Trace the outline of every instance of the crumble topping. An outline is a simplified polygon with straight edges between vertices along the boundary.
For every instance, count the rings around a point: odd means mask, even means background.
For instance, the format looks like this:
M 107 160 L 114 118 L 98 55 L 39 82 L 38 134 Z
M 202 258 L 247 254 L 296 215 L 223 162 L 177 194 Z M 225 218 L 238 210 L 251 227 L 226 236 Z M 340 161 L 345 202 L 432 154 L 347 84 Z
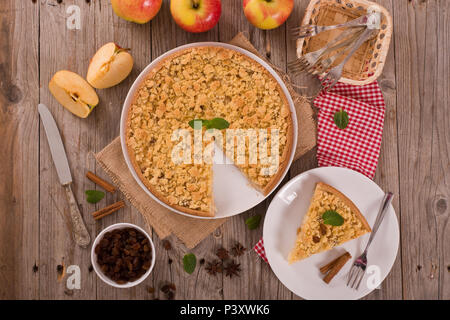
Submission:
M 156 72 L 152 72 L 141 85 L 130 109 L 127 136 L 128 145 L 143 176 L 151 186 L 156 191 L 171 204 L 195 210 L 212 212 L 212 165 L 207 163 L 197 164 L 175 164 L 171 157 L 173 148 L 180 141 L 171 141 L 173 131 L 177 129 L 186 129 L 193 135 L 193 130 L 187 123 L 194 119 L 211 119 L 217 117 L 223 118 L 230 123 L 230 129 L 277 129 L 279 133 L 279 155 L 281 159 L 288 145 L 288 129 L 291 124 L 290 110 L 276 81 L 262 66 L 243 55 L 232 50 L 213 47 L 188 48 L 180 54 L 163 61 Z M 263 175 L 262 171 L 266 165 L 260 163 L 250 164 L 248 160 L 248 140 L 245 144 L 245 163 L 237 165 L 253 184 L 262 189 L 271 181 L 274 175 Z M 213 142 L 203 142 L 203 147 Z M 270 130 L 266 138 L 270 142 Z
M 356 238 L 368 232 L 356 213 L 338 196 L 330 192 L 319 189 L 315 191 L 308 210 L 301 226 L 301 230 L 297 238 L 294 249 L 292 251 L 288 261 L 292 262 L 304 258 L 316 253 L 330 249 L 345 242 Z M 328 210 L 334 210 L 344 218 L 344 223 L 340 226 L 335 226 L 323 224 L 322 215 Z

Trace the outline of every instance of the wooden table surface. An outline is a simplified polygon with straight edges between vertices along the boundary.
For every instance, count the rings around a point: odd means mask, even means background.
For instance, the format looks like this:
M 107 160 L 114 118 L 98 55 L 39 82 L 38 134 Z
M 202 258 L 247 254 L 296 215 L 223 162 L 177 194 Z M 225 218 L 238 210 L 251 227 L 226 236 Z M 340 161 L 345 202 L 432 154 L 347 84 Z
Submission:
M 241 0 L 222 0 L 222 16 L 217 26 L 207 33 L 191 34 L 180 29 L 174 22 L 169 11 L 169 1 L 165 0 L 159 13 L 151 23 L 139 25 L 122 20 L 115 15 L 108 0 L 1 0 L 0 8 L 0 298 L 43 299 L 150 299 L 164 296 L 158 289 L 166 282 L 173 282 L 177 286 L 176 299 L 300 299 L 279 282 L 267 264 L 251 253 L 239 258 L 242 269 L 240 278 L 211 277 L 201 266 L 191 276 L 184 272 L 181 261 L 185 252 L 193 252 L 200 259 L 210 260 L 219 246 L 230 247 L 237 240 L 250 249 L 262 235 L 262 225 L 252 232 L 246 228 L 245 219 L 254 214 L 264 214 L 270 200 L 228 221 L 193 250 L 189 250 L 174 237 L 168 238 L 174 248 L 166 251 L 157 235 L 152 233 L 157 252 L 157 262 L 152 274 L 143 284 L 131 289 L 114 289 L 103 283 L 90 268 L 90 251 L 75 246 L 69 234 L 68 207 L 63 189 L 59 183 L 43 128 L 37 112 L 37 105 L 40 101 L 49 107 L 61 131 L 74 181 L 74 191 L 92 237 L 108 225 L 118 222 L 130 222 L 146 226 L 139 212 L 129 205 L 118 213 L 96 222 L 90 216 L 91 212 L 124 197 L 120 192 L 106 197 L 95 206 L 84 201 L 84 191 L 96 186 L 84 177 L 87 169 L 107 178 L 92 157 L 118 135 L 121 107 L 128 89 L 141 70 L 155 58 L 170 49 L 186 43 L 200 41 L 229 41 L 240 31 L 244 32 L 256 48 L 264 53 L 270 43 L 270 60 L 284 70 L 287 62 L 294 58 L 294 43 L 286 36 L 287 30 L 299 24 L 309 0 L 296 0 L 294 12 L 284 25 L 267 33 L 249 24 L 243 13 Z M 368 295 L 366 299 L 450 299 L 450 184 L 449 165 L 450 143 L 449 133 L 450 15 L 450 0 L 379 0 L 393 15 L 394 33 L 384 71 L 379 80 L 387 105 L 381 153 L 375 180 L 382 188 L 395 192 L 394 204 L 401 228 L 401 244 L 394 267 L 379 289 Z M 135 65 L 131 75 L 121 84 L 112 88 L 97 91 L 101 102 L 87 119 L 77 118 L 60 106 L 48 91 L 48 83 L 54 73 L 61 69 L 68 69 L 85 76 L 90 59 L 100 46 L 111 41 L 132 49 Z M 78 265 L 81 270 L 81 290 L 68 290 L 65 279 L 58 281 L 58 265 Z M 293 164 L 287 179 L 317 166 L 314 149 Z M 81 30 L 71 30 L 66 27 L 69 6 L 74 4 L 81 9 Z M 300 92 L 313 97 L 319 89 L 317 80 L 306 75 L 295 79 L 295 84 L 307 87 Z M 150 287 L 156 288 L 156 294 L 148 293 Z

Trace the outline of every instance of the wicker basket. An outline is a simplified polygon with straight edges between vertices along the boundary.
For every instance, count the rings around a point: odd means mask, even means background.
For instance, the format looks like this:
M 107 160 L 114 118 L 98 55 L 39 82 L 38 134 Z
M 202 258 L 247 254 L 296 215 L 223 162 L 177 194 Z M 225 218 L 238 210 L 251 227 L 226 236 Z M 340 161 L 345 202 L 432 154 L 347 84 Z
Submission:
M 362 85 L 370 83 L 377 79 L 381 73 L 383 68 L 389 47 L 392 34 L 392 19 L 388 11 L 383 7 L 375 3 L 364 0 L 312 0 L 306 10 L 302 25 L 310 24 L 321 25 L 333 25 L 346 22 L 354 19 L 366 14 L 368 9 L 381 12 L 381 28 L 377 35 L 368 40 L 357 50 L 344 67 L 342 76 L 340 82 L 356 85 Z M 297 40 L 297 56 L 300 57 L 304 54 L 317 50 L 325 46 L 327 42 L 336 37 L 344 29 L 337 29 L 324 32 L 316 36 Z M 337 65 L 340 61 L 335 62 Z

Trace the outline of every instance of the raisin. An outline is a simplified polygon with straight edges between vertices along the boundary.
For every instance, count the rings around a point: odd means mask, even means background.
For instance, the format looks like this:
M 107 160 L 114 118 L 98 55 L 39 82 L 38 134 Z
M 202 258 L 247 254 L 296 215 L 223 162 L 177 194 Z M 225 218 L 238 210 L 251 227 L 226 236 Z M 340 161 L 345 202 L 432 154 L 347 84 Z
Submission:
M 327 231 L 327 229 L 325 225 L 324 224 L 320 224 L 320 229 L 321 235 L 326 235 Z
M 137 280 L 145 274 L 151 265 L 152 254 L 149 240 L 143 233 L 133 228 L 126 228 L 122 229 L 117 229 L 106 233 L 95 248 L 95 252 L 97 256 L 97 261 L 102 272 L 108 277 L 119 284 L 123 284 Z

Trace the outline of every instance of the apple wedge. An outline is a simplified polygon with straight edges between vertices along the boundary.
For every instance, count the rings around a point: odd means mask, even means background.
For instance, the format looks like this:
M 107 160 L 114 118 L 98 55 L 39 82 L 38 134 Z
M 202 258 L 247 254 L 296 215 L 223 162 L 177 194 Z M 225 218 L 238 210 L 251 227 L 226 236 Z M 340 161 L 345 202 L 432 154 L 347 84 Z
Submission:
M 99 101 L 98 97 L 94 89 L 79 75 L 73 72 L 65 70 L 62 70 L 55 73 L 55 74 L 49 83 L 49 90 L 58 102 L 71 112 L 76 115 L 82 118 L 86 118 L 97 104 Z
M 128 53 L 129 49 L 124 49 L 112 42 L 111 42 L 104 45 L 99 49 L 91 60 L 87 74 L 87 81 L 95 88 L 102 89 L 111 87 L 121 82 L 128 76 L 132 69 L 133 65 L 133 57 Z

